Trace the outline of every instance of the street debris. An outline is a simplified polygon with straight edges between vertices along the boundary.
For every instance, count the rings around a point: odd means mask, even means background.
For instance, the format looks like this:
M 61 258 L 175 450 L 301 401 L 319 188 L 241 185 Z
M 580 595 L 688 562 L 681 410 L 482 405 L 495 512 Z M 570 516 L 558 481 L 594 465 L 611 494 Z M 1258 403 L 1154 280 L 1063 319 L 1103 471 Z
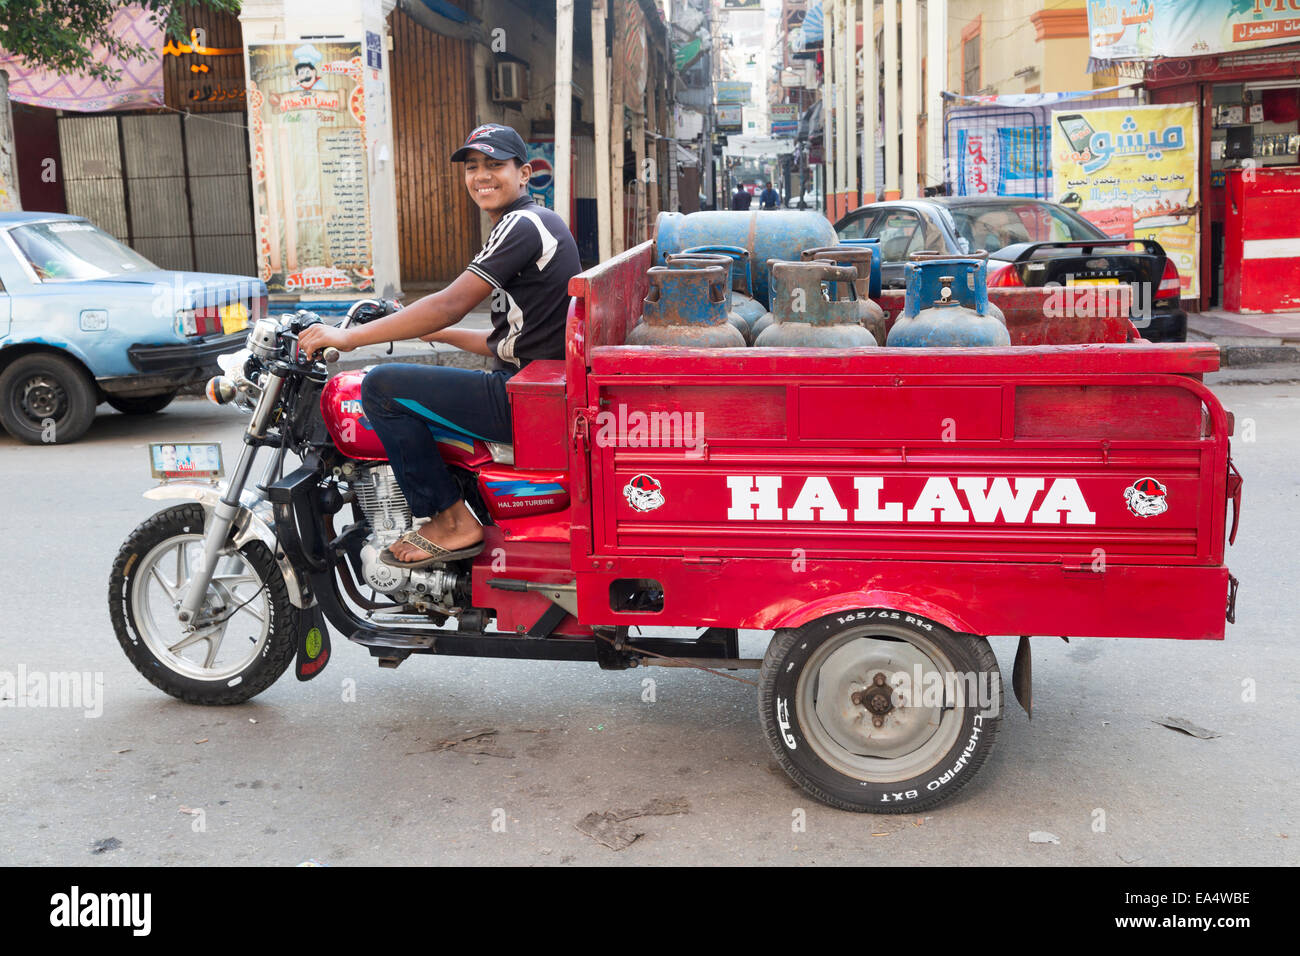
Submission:
M 643 835 L 644 831 L 625 825 L 623 821 L 648 816 L 664 816 L 690 813 L 689 803 L 686 799 L 655 798 L 638 808 L 626 808 L 603 812 L 592 811 L 575 825 L 578 830 L 614 851 L 624 849 Z
M 132 752 L 132 748 L 124 748 L 113 751 L 117 754 L 123 754 L 127 753 Z
M 1205 729 L 1182 718 L 1166 717 L 1166 718 L 1153 721 L 1160 725 L 1200 739 L 1211 739 L 1222 736 L 1221 732 Z
M 1138 862 L 1142 859 L 1142 855 L 1120 851 L 1115 855 L 1123 862 L 1127 864 L 1134 864 Z
M 456 737 L 442 740 L 429 749 L 409 752 L 405 755 L 449 751 L 465 754 L 479 754 L 505 758 L 514 758 L 515 752 L 502 746 L 497 739 L 498 731 L 494 728 L 485 728 L 465 733 Z
M 182 805 L 178 809 L 180 813 L 191 815 L 199 815 L 203 813 L 202 808 L 192 808 Z
M 1029 842 L 1037 844 L 1060 844 L 1060 838 L 1055 834 L 1045 831 L 1034 831 L 1029 834 Z
M 203 744 L 208 742 L 209 738 L 204 738 L 194 741 L 195 744 Z
M 121 848 L 122 844 L 120 840 L 114 837 L 110 837 L 93 843 L 91 849 L 92 854 L 100 854 Z

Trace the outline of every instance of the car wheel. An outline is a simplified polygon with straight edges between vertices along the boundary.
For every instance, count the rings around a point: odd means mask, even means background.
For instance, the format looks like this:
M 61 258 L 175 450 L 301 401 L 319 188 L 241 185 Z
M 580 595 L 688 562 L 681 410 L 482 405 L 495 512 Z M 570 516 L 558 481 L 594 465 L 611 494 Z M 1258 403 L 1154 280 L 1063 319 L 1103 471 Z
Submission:
M 48 353 L 31 353 L 14 360 L 0 375 L 0 422 L 12 437 L 29 444 L 68 444 L 80 438 L 93 422 L 97 400 L 94 383 L 79 365 L 64 356 Z
M 143 396 L 125 395 L 109 395 L 106 400 L 111 407 L 124 414 L 131 415 L 139 415 L 155 413 L 169 405 L 176 397 L 178 393 L 173 391 L 154 395 Z
M 836 808 L 871 813 L 916 813 L 946 800 L 972 779 L 990 753 L 999 725 L 1002 691 L 998 663 L 986 639 L 972 635 L 956 635 L 934 622 L 895 611 L 866 609 L 820 618 L 797 629 L 777 632 L 764 658 L 759 685 L 760 716 L 768 743 L 778 763 L 807 793 Z

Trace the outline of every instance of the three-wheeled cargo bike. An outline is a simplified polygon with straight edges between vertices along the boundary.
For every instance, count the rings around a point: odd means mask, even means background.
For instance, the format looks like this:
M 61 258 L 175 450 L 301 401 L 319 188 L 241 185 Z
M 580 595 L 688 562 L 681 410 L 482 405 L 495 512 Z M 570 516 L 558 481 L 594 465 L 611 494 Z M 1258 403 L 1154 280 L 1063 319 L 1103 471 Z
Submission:
M 330 630 L 366 647 L 386 667 L 417 653 L 596 662 L 603 668 L 692 664 L 736 676 L 757 670 L 759 721 L 776 760 L 808 792 L 837 808 L 908 813 L 940 803 L 969 781 L 990 753 L 1005 700 L 990 636 L 1020 637 L 1012 683 L 1020 701 L 1030 707 L 1030 636 L 1222 640 L 1236 590 L 1224 561 L 1225 544 L 1235 533 L 1241 483 L 1228 456 L 1232 419 L 1201 379 L 1219 365 L 1216 346 L 1135 343 L 1126 316 L 1053 325 L 1023 297 L 1004 302 L 1012 347 L 957 349 L 703 349 L 622 345 L 641 309 L 656 248 L 648 241 L 572 279 L 565 360 L 533 362 L 510 381 L 515 441 L 504 447 L 446 428 L 434 435 L 486 531 L 487 548 L 476 559 L 414 571 L 384 566 L 377 554 L 414 522 L 358 400 L 362 371 L 337 373 L 296 353 L 296 335 L 310 316 L 262 319 L 214 392 L 252 409 L 243 451 L 226 485 L 167 482 L 148 496 L 184 500 L 144 522 L 124 545 L 113 572 L 109 599 L 120 642 L 144 676 L 191 703 L 238 703 L 265 689 L 296 659 L 299 678 L 315 676 L 330 658 Z M 762 659 L 740 657 L 738 630 L 771 633 Z M 249 482 L 254 455 L 267 446 L 271 459 L 256 487 Z

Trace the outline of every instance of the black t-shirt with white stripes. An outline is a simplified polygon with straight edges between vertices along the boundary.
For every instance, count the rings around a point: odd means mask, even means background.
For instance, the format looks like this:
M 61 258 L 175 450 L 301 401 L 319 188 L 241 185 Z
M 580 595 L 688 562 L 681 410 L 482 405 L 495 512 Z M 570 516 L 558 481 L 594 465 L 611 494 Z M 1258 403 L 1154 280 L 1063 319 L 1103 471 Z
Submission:
M 537 204 L 525 195 L 510 205 L 495 225 L 483 247 L 467 268 L 494 287 L 489 298 L 493 328 L 487 340 L 501 368 L 521 368 L 534 359 L 563 359 L 566 320 L 570 298 L 567 290 L 569 279 L 582 270 L 576 244 L 566 225 L 555 212 Z

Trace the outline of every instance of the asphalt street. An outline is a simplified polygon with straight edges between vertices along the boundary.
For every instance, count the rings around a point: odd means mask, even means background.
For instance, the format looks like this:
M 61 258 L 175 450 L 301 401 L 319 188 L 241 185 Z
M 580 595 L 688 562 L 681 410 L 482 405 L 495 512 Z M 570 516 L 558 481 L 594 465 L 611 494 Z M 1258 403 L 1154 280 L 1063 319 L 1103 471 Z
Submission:
M 1218 392 L 1255 440 L 1234 442 L 1234 457 L 1246 480 L 1240 535 L 1227 560 L 1241 582 L 1237 621 L 1224 642 L 1037 639 L 1035 643 L 1035 716 L 1009 705 L 997 747 L 975 783 L 924 817 L 867 816 L 833 810 L 805 795 L 775 766 L 759 733 L 754 688 L 699 672 L 659 668 L 604 673 L 594 665 L 414 657 L 397 670 L 379 670 L 365 650 L 335 636 L 334 659 L 320 679 L 301 685 L 289 674 L 248 705 L 211 709 L 182 704 L 152 687 L 131 667 L 115 640 L 105 601 L 110 567 L 122 539 L 160 505 L 140 497 L 152 485 L 145 455 L 149 440 L 221 440 L 231 461 L 246 418 L 198 399 L 181 399 L 160 415 L 132 419 L 103 408 L 87 437 L 70 447 L 27 447 L 0 436 L 0 480 L 6 490 L 0 533 L 5 545 L 0 672 L 88 672 L 102 677 L 102 712 L 0 705 L 0 864 L 118 865 L 475 864 L 799 864 L 1294 865 L 1300 862 L 1300 802 L 1294 780 L 1300 744 L 1300 637 L 1296 544 L 1300 539 L 1300 384 L 1223 385 Z M 640 816 L 629 822 L 644 835 L 624 850 L 609 850 L 574 827 L 590 811 L 642 807 L 654 799 L 685 802 L 685 814 Z M 492 727 L 496 732 L 493 755 L 438 750 L 440 742 Z M 1178 717 L 1221 735 L 1202 740 L 1156 723 Z M 1009 686 L 1014 638 L 993 640 Z M 764 635 L 750 634 L 743 650 L 759 656 Z M 1031 843 L 1030 832 L 1054 833 L 1060 843 Z

